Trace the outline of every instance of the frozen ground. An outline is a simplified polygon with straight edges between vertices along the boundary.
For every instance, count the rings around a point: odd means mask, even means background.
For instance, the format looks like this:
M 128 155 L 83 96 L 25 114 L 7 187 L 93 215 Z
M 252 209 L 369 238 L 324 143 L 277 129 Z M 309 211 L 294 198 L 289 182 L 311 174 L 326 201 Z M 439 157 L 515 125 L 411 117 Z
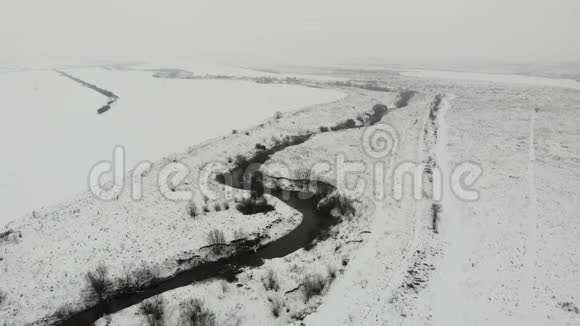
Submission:
M 580 177 L 579 109 L 580 95 L 576 86 L 566 82 L 532 78 L 523 83 L 511 81 L 522 78 L 487 75 L 483 80 L 468 74 L 468 78 L 459 73 L 460 78 L 444 78 L 439 74 L 421 80 L 390 76 L 386 79 L 428 93 L 449 92 L 449 107 L 439 125 L 439 145 L 434 149 L 442 170 L 451 171 L 459 162 L 472 161 L 483 167 L 483 174 L 476 187 L 480 192 L 480 199 L 473 202 L 460 200 L 448 192 L 443 195 L 440 234 L 422 241 L 419 248 L 426 253 L 402 262 L 409 266 L 408 273 L 397 261 L 389 268 L 398 268 L 409 276 L 421 275 L 415 283 L 405 279 L 394 284 L 388 279 L 381 285 L 364 286 L 364 298 L 377 297 L 381 299 L 363 304 L 344 305 L 342 297 L 359 288 L 354 285 L 340 294 L 333 305 L 331 300 L 312 316 L 313 320 L 324 324 L 465 325 L 577 325 L 579 321 L 580 262 L 576 248 L 580 245 L 580 222 L 578 218 Z M 380 267 L 384 260 L 378 259 L 360 265 L 365 279 L 383 278 Z M 424 275 L 416 270 L 417 266 L 433 267 L 433 271 Z M 368 75 L 380 79 L 380 73 L 372 72 Z M 369 254 L 382 252 L 374 248 Z M 388 247 L 379 245 L 384 251 Z
M 474 81 L 483 81 L 506 84 L 524 85 L 540 87 L 542 86 L 547 87 L 569 88 L 571 89 L 580 90 L 580 84 L 577 80 L 569 79 L 550 78 L 529 76 L 509 74 L 484 73 L 453 71 L 431 70 L 412 70 L 401 72 L 401 75 L 405 76 L 425 78 L 430 79 L 441 79 L 463 81 L 461 80 Z
M 578 306 L 578 294 L 580 290 L 580 260 L 576 249 L 580 244 L 580 220 L 577 213 L 579 206 L 580 169 L 578 136 L 580 92 L 556 88 L 515 86 L 498 88 L 481 86 L 455 90 L 457 96 L 446 116 L 449 137 L 446 149 L 450 167 L 464 160 L 473 160 L 482 166 L 484 172 L 479 184 L 481 199 L 475 202 L 455 201 L 444 205 L 442 238 L 445 255 L 436 264 L 438 273 L 418 302 L 417 307 L 407 324 L 469 325 L 577 325 L 580 319 L 577 311 L 565 309 L 567 303 Z
M 106 102 L 107 98 L 50 70 L 0 73 L 0 88 L 7 90 L 0 95 L 3 107 L 11 113 L 0 121 L 0 145 L 3 149 L 3 161 L 0 165 L 0 195 L 11 200 L 4 201 L 0 211 L 0 227 L 26 213 L 63 200 L 87 189 L 88 170 L 97 162 L 111 159 L 113 147 L 117 144 L 124 145 L 127 155 L 127 169 L 142 160 L 155 160 L 211 138 L 230 133 L 234 129 L 241 129 L 273 116 L 276 111 L 291 111 L 308 105 L 336 100 L 345 95 L 339 91 L 318 89 L 289 85 L 267 85 L 238 81 L 216 80 L 172 80 L 152 78 L 150 72 L 107 70 L 99 68 L 65 70 L 70 74 L 117 94 L 120 98 L 107 113 L 97 115 L 95 111 Z M 205 70 L 214 71 L 211 66 Z
M 0 172 L 0 196 L 4 198 L 0 212 L 0 225 L 2 229 L 6 223 L 41 206 L 53 204 L 84 190 L 87 170 L 93 163 L 102 159 L 107 152 L 99 152 L 95 146 L 100 139 L 101 129 L 95 111 L 105 101 L 102 95 L 80 86 L 60 76 L 53 71 L 29 71 L 21 72 L 0 73 L 0 87 L 5 90 L 0 95 L 0 99 L 5 115 L 0 121 L 0 145 L 3 150 Z M 80 151 L 84 155 L 77 155 Z
M 382 119 L 396 129 L 400 140 L 397 152 L 372 160 L 361 148 L 362 130 L 357 129 L 319 134 L 300 145 L 287 148 L 272 157 L 272 161 L 285 162 L 294 172 L 289 179 L 305 176 L 303 168 L 339 155 L 369 163 L 383 163 L 389 172 L 403 162 L 425 162 L 432 171 L 438 166 L 443 174 L 444 190 L 436 226 L 433 221 L 433 193 L 428 187 L 419 201 L 410 197 L 411 184 L 385 179 L 387 197 L 378 201 L 367 187 L 362 198 L 356 202 L 357 214 L 332 229 L 331 237 L 309 250 L 300 250 L 285 257 L 267 261 L 263 267 L 244 269 L 235 284 L 213 279 L 162 293 L 168 325 L 177 324 L 184 300 L 201 298 L 222 325 L 578 325 L 580 320 L 578 294 L 580 290 L 580 221 L 577 215 L 580 202 L 580 130 L 580 93 L 568 84 L 532 78 L 532 82 L 517 82 L 510 76 L 433 75 L 420 78 L 370 71 L 337 70 L 332 74 L 356 80 L 376 80 L 386 86 L 399 86 L 420 91 L 408 107 L 392 111 Z M 152 192 L 139 204 L 124 197 L 110 203 L 101 203 L 83 195 L 54 209 L 41 210 L 36 218 L 28 216 L 13 224 L 16 235 L 8 244 L 0 244 L 5 273 L 0 285 L 8 294 L 0 315 L 18 325 L 43 318 L 65 304 L 82 305 L 84 273 L 105 261 L 113 276 L 122 275 L 124 266 L 138 265 L 157 266 L 164 275 L 180 268 L 175 259 L 202 255 L 206 232 L 218 224 L 230 240 L 237 228 L 249 221 L 233 209 L 205 214 L 194 220 L 188 218 L 185 203 L 168 203 Z M 278 137 L 315 131 L 361 113 L 376 103 L 393 103 L 395 94 L 346 88 L 347 98 L 287 114 L 237 134 L 218 138 L 162 161 L 182 160 L 198 171 L 204 162 L 215 160 L 226 162 L 231 155 L 255 153 L 255 143 L 270 145 Z M 250 235 L 269 234 L 271 241 L 294 227 L 300 218 L 282 203 L 270 199 L 280 210 L 253 217 L 245 232 Z M 449 189 L 451 171 L 465 160 L 479 165 L 484 173 L 474 186 L 481 198 L 472 202 L 455 196 Z M 142 325 L 147 321 L 138 304 L 99 320 L 98 325 Z M 303 291 L 304 275 L 316 273 L 326 280 L 322 292 L 307 300 Z M 263 281 L 270 269 L 275 273 L 279 287 L 266 290 Z M 397 201 L 389 191 L 400 184 L 408 195 Z M 93 73 L 79 70 L 80 78 L 93 78 L 95 84 L 108 81 Z M 378 177 L 366 171 L 359 176 L 368 183 L 377 183 Z M 272 311 L 275 302 L 282 305 L 277 317 Z M 154 182 L 155 169 L 146 179 L 149 186 Z M 331 174 L 324 177 L 327 182 L 336 183 Z M 203 206 L 203 199 L 196 197 L 196 203 Z M 422 178 L 430 186 L 428 174 Z
M 357 205 L 357 216 L 347 218 L 333 230 L 330 238 L 320 242 L 310 250 L 299 250 L 284 257 L 270 260 L 258 268 L 249 268 L 240 274 L 237 281 L 229 284 L 221 280 L 215 280 L 194 284 L 167 292 L 162 295 L 166 313 L 165 320 L 169 325 L 178 325 L 180 315 L 180 304 L 190 298 L 202 299 L 215 315 L 219 325 L 276 325 L 297 324 L 323 304 L 327 297 L 315 297 L 305 301 L 302 285 L 304 276 L 310 274 L 319 274 L 330 283 L 323 292 L 350 281 L 365 282 L 349 274 L 350 262 L 358 260 L 357 255 L 367 239 L 377 236 L 396 235 L 388 242 L 392 245 L 391 250 L 383 251 L 386 259 L 395 259 L 403 253 L 414 223 L 403 214 L 398 214 L 401 205 L 408 209 L 414 207 L 412 199 L 397 207 L 391 207 L 374 204 L 371 197 L 373 188 L 368 187 Z M 273 169 L 283 162 L 288 169 L 288 173 L 282 176 L 298 180 L 297 173 L 323 161 L 330 162 L 331 170 L 319 177 L 334 185 L 345 185 L 335 177 L 337 166 L 334 162 L 335 157 L 343 154 L 348 161 L 359 160 L 368 164 L 368 170 L 357 176 L 363 178 L 367 183 L 372 184 L 371 165 L 377 161 L 366 155 L 360 142 L 364 128 L 319 134 L 301 145 L 290 147 L 274 155 L 267 164 Z M 415 114 L 424 109 L 425 100 L 419 100 L 407 110 L 392 111 L 383 119 L 409 128 L 409 132 L 403 135 L 402 146 L 414 149 L 401 155 L 386 157 L 394 164 L 400 160 L 414 158 L 417 153 L 415 146 L 421 125 L 415 123 Z M 139 312 L 140 306 L 135 305 L 116 314 L 101 318 L 96 325 L 141 325 L 146 322 L 146 317 Z M 264 284 L 268 271 L 273 271 L 277 284 L 276 288 L 266 289 Z M 274 316 L 271 311 L 274 300 L 282 303 L 280 316 Z M 392 101 L 393 97 L 387 93 L 376 93 L 372 96 L 385 101 Z M 357 178 L 348 178 L 346 185 L 353 188 Z M 274 175 L 272 170 L 264 167 L 265 176 Z M 383 227 L 383 223 L 388 225 L 378 233 L 377 222 Z M 348 288 L 351 292 L 347 297 L 352 298 L 352 288 Z M 342 294 L 339 299 L 349 299 Z M 387 214 L 394 219 L 383 218 Z M 329 271 L 333 271 L 334 275 L 329 277 Z
M 201 248 L 207 244 L 207 233 L 214 228 L 222 229 L 229 241 L 234 239 L 234 231 L 241 231 L 249 238 L 262 237 L 262 244 L 277 238 L 291 230 L 299 221 L 294 211 L 280 203 L 272 202 L 278 209 L 273 212 L 252 216 L 251 221 L 235 210 L 233 201 L 212 201 L 205 203 L 198 191 L 199 172 L 206 163 L 218 161 L 229 166 L 237 154 L 247 155 L 256 151 L 256 143 L 271 145 L 277 139 L 289 135 L 296 135 L 319 130 L 320 124 L 334 125 L 371 108 L 381 100 L 387 103 L 394 101 L 395 94 L 345 90 L 341 92 L 333 91 L 329 93 L 334 98 L 348 94 L 346 98 L 283 115 L 280 119 L 271 118 L 258 126 L 232 134 L 232 126 L 218 138 L 190 148 L 186 153 L 173 155 L 156 162 L 153 169 L 144 179 L 145 198 L 140 201 L 131 200 L 128 189 L 116 200 L 108 202 L 100 201 L 88 193 L 79 194 L 74 200 L 36 211 L 34 215 L 27 215 L 8 225 L 11 233 L 2 239 L 0 256 L 3 272 L 0 287 L 7 296 L 0 309 L 1 318 L 17 325 L 25 323 L 44 324 L 59 309 L 79 310 L 91 303 L 84 300 L 87 287 L 85 275 L 101 264 L 107 264 L 110 278 L 115 279 L 144 268 L 153 270 L 162 278 L 186 267 L 180 262 L 188 262 L 195 258 L 210 259 Z M 195 192 L 194 202 L 201 216 L 194 219 L 188 215 L 188 202 L 167 201 L 157 189 L 157 177 L 161 168 L 173 160 L 186 163 L 192 172 L 184 187 Z M 120 98 L 119 104 L 103 115 L 116 112 L 134 124 L 139 110 L 130 106 L 122 107 L 123 87 L 118 87 L 115 92 Z M 77 70 L 77 76 L 86 79 L 92 74 L 91 83 L 105 85 L 108 71 L 100 80 L 98 72 Z M 187 81 L 158 80 L 159 83 L 179 83 L 187 90 Z M 211 118 L 220 119 L 223 113 L 209 112 Z M 228 108 L 235 109 L 239 103 L 232 99 Z M 145 130 L 147 134 L 160 135 L 151 127 Z M 274 92 L 280 85 L 267 85 Z M 209 212 L 201 213 L 204 205 L 209 208 Z M 188 120 L 181 130 L 189 130 Z M 162 144 L 170 141 L 161 135 Z M 116 89 L 112 81 L 107 88 Z M 313 88 L 303 88 L 309 91 L 321 91 Z M 133 110 L 132 116 L 122 110 Z M 215 203 L 221 206 L 219 210 L 214 208 Z M 172 147 L 164 147 L 164 154 Z M 174 129 L 162 124 L 161 128 Z M 244 119 L 241 113 L 238 122 Z M 129 95 L 127 102 L 132 103 Z M 288 86 L 292 89 L 301 87 Z

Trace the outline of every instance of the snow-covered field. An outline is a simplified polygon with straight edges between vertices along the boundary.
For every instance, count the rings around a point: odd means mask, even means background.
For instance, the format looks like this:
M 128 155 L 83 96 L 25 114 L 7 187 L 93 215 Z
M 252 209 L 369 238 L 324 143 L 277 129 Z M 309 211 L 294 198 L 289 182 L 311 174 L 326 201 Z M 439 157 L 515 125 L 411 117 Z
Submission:
M 353 283 L 365 288 L 359 298 L 380 298 L 358 306 L 359 300 L 347 300 L 351 305 L 345 305 L 342 297 L 359 287 L 354 285 L 329 300 L 311 319 L 315 323 L 372 325 L 376 324 L 433 325 L 576 325 L 580 322 L 578 294 L 580 290 L 580 258 L 576 249 L 580 246 L 580 222 L 578 218 L 580 177 L 580 128 L 580 95 L 576 81 L 566 80 L 485 74 L 435 72 L 428 74 L 412 74 L 423 78 L 400 77 L 396 82 L 426 93 L 451 93 L 450 106 L 439 126 L 439 141 L 444 143 L 434 151 L 443 170 L 451 171 L 458 163 L 469 161 L 478 164 L 484 171 L 476 186 L 481 198 L 473 202 L 460 200 L 447 191 L 443 196 L 440 233 L 420 240 L 421 255 L 407 252 L 407 259 L 386 268 L 399 270 L 408 276 L 402 279 L 386 279 L 384 284 L 373 285 L 377 278 L 385 278 L 377 267 L 384 265 L 381 253 L 389 247 L 381 245 L 361 254 L 376 255 L 375 266 L 372 259 L 360 265 L 360 280 Z M 418 266 L 434 270 L 425 274 Z
M 135 202 L 128 191 L 113 202 L 102 202 L 90 194 L 84 193 L 59 205 L 37 210 L 34 215 L 27 215 L 10 224 L 10 233 L 2 239 L 2 264 L 6 266 L 0 286 L 7 297 L 1 308 L 2 317 L 18 324 L 38 321 L 56 312 L 59 308 L 82 309 L 86 290 L 85 274 L 104 262 L 109 268 L 109 275 L 114 278 L 122 277 L 129 270 L 155 266 L 159 276 L 168 276 L 182 268 L 180 260 L 188 261 L 205 253 L 199 249 L 207 244 L 207 233 L 215 227 L 223 231 L 229 241 L 236 239 L 235 232 L 240 230 L 248 237 L 265 237 L 263 243 L 274 240 L 294 227 L 297 222 L 296 213 L 279 203 L 271 202 L 277 208 L 274 212 L 252 216 L 251 222 L 243 222 L 247 217 L 236 211 L 232 202 L 206 202 L 209 212 L 200 212 L 204 202 L 199 192 L 193 199 L 201 218 L 192 219 L 188 214 L 188 203 L 169 201 L 156 190 L 157 176 L 164 164 L 174 159 L 185 162 L 193 171 L 185 185 L 195 191 L 200 171 L 206 163 L 217 161 L 229 164 L 235 155 L 255 152 L 257 143 L 271 145 L 276 139 L 318 130 L 324 124 L 331 126 L 370 109 L 381 95 L 387 103 L 393 102 L 395 93 L 348 92 L 349 96 L 343 99 L 346 92 L 296 86 L 265 85 L 271 100 L 277 103 L 273 110 L 262 115 L 268 120 L 256 127 L 233 134 L 231 130 L 240 126 L 240 122 L 247 118 L 242 108 L 252 104 L 239 102 L 235 98 L 218 101 L 219 106 L 206 106 L 199 108 L 182 107 L 156 115 L 153 104 L 130 97 L 130 93 L 153 101 L 157 97 L 124 90 L 134 88 L 128 80 L 119 81 L 126 72 L 113 72 L 117 78 L 106 80 L 111 72 L 90 70 L 69 71 L 79 77 L 93 83 L 114 91 L 121 99 L 109 112 L 100 116 L 95 113 L 95 107 L 90 109 L 94 118 L 112 119 L 113 113 L 119 113 L 120 124 L 110 123 L 102 132 L 133 125 L 145 141 L 132 150 L 149 146 L 161 152 L 152 172 L 145 177 L 145 199 Z M 186 134 L 200 132 L 191 126 L 201 128 L 207 119 L 222 120 L 226 107 L 237 120 L 222 127 L 225 131 L 205 130 L 221 135 L 200 146 L 190 142 Z M 333 101 L 293 113 L 287 113 L 275 120 L 272 111 L 284 108 L 279 103 L 298 103 L 303 106 L 318 91 L 324 96 L 315 99 Z M 160 92 L 171 93 L 169 85 L 177 84 L 176 88 L 187 94 L 194 93 L 189 86 L 207 81 L 153 79 L 161 88 Z M 199 117 L 199 122 L 187 121 L 170 124 L 181 118 L 160 118 L 170 112 L 191 111 L 198 113 L 191 114 L 193 120 Z M 234 82 L 235 87 L 242 98 L 252 94 L 251 87 L 244 88 L 245 82 Z M 170 155 L 171 151 L 179 149 L 163 144 L 181 141 L 186 153 Z M 295 91 L 285 102 L 282 95 L 274 97 L 278 89 Z M 159 117 L 157 121 L 141 124 L 138 115 Z M 154 103 L 164 108 L 164 102 L 172 103 L 170 95 Z M 176 133 L 173 138 L 158 133 L 169 130 Z M 221 91 L 231 82 L 218 82 Z M 144 72 L 129 72 L 130 76 L 143 76 Z M 128 106 L 122 106 L 124 92 L 127 99 Z M 138 83 L 140 78 L 132 78 L 131 82 Z M 196 94 L 207 100 L 209 95 Z M 213 209 L 214 204 L 219 204 L 220 208 Z
M 382 157 L 371 157 L 364 148 L 365 128 L 323 132 L 324 128 L 352 118 L 354 122 L 377 103 L 393 104 L 397 94 L 344 87 L 333 90 L 284 85 L 257 85 L 241 81 L 153 79 L 149 72 L 93 69 L 69 69 L 69 73 L 114 92 L 121 100 L 100 117 L 95 112 L 104 97 L 56 75 L 43 76 L 67 83 L 95 103 L 82 113 L 100 124 L 86 129 L 113 143 L 132 144 L 128 149 L 129 161 L 156 159 L 154 170 L 144 177 L 146 188 L 154 185 L 162 162 L 184 161 L 194 171 L 183 186 L 195 192 L 194 202 L 199 208 L 205 204 L 195 182 L 205 162 L 219 161 L 232 168 L 234 155 L 252 156 L 261 144 L 270 149 L 284 136 L 316 133 L 310 140 L 274 153 L 269 162 L 284 163 L 293 173 L 277 179 L 267 165 L 260 167 L 267 180 L 277 180 L 282 187 L 306 176 L 304 169 L 325 161 L 331 168 L 321 179 L 338 186 L 337 157 L 366 164 L 367 170 L 346 179 L 351 187 L 360 178 L 366 186 L 362 197 L 353 202 L 357 212 L 332 228 L 328 238 L 308 250 L 301 249 L 282 257 L 268 260 L 262 266 L 242 268 L 233 284 L 215 278 L 162 292 L 163 321 L 168 325 L 178 325 L 187 300 L 201 299 L 220 325 L 579 325 L 580 285 L 580 220 L 577 213 L 580 202 L 580 92 L 575 81 L 521 76 L 432 71 L 416 71 L 399 75 L 374 71 L 338 71 L 345 79 L 374 80 L 382 86 L 418 90 L 408 106 L 390 110 L 381 120 L 395 129 L 399 146 Z M 0 287 L 8 295 L 0 309 L 0 317 L 18 325 L 35 322 L 41 324 L 58 309 L 86 307 L 86 274 L 100 263 L 107 263 L 110 278 L 122 278 L 127 268 L 144 267 L 166 276 L 184 268 L 179 261 L 200 257 L 207 259 L 216 258 L 205 254 L 206 233 L 213 228 L 223 230 L 229 242 L 240 228 L 246 236 L 265 236 L 262 243 L 276 240 L 297 226 L 301 216 L 276 198 L 267 197 L 277 210 L 248 217 L 235 210 L 233 201 L 191 219 L 185 203 L 169 202 L 155 192 L 146 193 L 143 201 L 133 202 L 126 192 L 116 200 L 102 203 L 87 193 L 12 223 L 14 233 L 0 245 L 0 268 L 4 272 Z M 475 201 L 466 200 L 450 190 L 452 170 L 465 161 L 480 167 L 484 172 L 473 186 L 481 196 Z M 411 197 L 412 183 L 391 178 L 399 164 L 424 163 L 422 199 Z M 144 325 L 148 319 L 139 303 L 100 319 L 96 325 Z M 324 280 L 322 288 L 311 297 L 306 296 L 306 276 L 315 274 Z M 443 199 L 437 202 L 431 187 L 435 168 L 443 173 Z M 374 187 L 379 180 L 385 181 L 386 196 L 377 199 Z M 272 118 L 273 112 L 300 108 L 312 103 L 327 102 Z M 249 118 L 243 109 L 252 105 L 267 108 Z M 245 75 L 245 68 L 224 68 L 222 74 Z M 404 198 L 393 198 L 394 187 L 403 187 Z M 264 285 L 271 270 L 277 286 Z M 384 166 L 384 180 L 371 167 Z M 233 97 L 208 92 L 216 87 Z M 110 148 L 102 148 L 104 159 L 109 158 Z M 272 98 L 255 100 L 266 93 Z M 214 129 L 205 128 L 216 120 Z M 129 128 L 130 134 L 117 132 Z
M 97 145 L 103 129 L 99 124 L 95 111 L 106 100 L 103 96 L 62 77 L 53 71 L 23 72 L 0 73 L 0 87 L 4 90 L 0 95 L 4 116 L 0 121 L 0 145 L 3 150 L 0 166 L 0 196 L 4 198 L 0 212 L 0 226 L 4 227 L 6 223 L 44 205 L 49 205 L 61 201 L 86 188 L 86 178 L 88 169 L 93 163 L 103 159 L 106 152 L 99 153 Z
M 344 96 L 342 92 L 288 85 L 267 85 L 238 81 L 216 80 L 174 80 L 151 78 L 151 72 L 106 70 L 99 68 L 65 70 L 70 74 L 117 94 L 121 99 L 107 112 L 99 116 L 95 111 L 106 102 L 106 97 L 59 75 L 52 70 L 0 73 L 0 87 L 5 90 L 0 95 L 0 99 L 6 115 L 0 122 L 0 145 L 3 150 L 3 160 L 0 166 L 0 196 L 7 199 L 0 209 L 0 226 L 43 206 L 54 204 L 87 189 L 87 179 L 90 168 L 99 161 L 111 159 L 113 147 L 117 144 L 125 146 L 127 156 L 127 170 L 141 160 L 155 160 L 217 136 L 229 134 L 232 130 L 248 127 L 272 116 L 277 111 L 285 112 L 313 104 L 332 101 Z M 219 68 L 204 66 L 207 72 L 226 72 L 230 68 Z
M 441 79 L 461 81 L 484 81 L 496 83 L 518 85 L 556 87 L 580 90 L 580 82 L 572 79 L 538 77 L 510 74 L 485 73 L 454 71 L 432 70 L 420 70 L 418 69 L 400 72 L 404 76 L 417 77 L 429 79 Z

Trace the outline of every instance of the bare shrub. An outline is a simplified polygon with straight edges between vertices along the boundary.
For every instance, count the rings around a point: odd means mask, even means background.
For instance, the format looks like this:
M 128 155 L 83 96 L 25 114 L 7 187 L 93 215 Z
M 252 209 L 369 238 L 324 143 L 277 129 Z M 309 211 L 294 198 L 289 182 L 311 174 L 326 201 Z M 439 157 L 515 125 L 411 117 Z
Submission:
M 164 302 L 161 296 L 157 296 L 153 298 L 142 302 L 139 308 L 140 313 L 146 316 L 147 320 L 149 326 L 161 326 L 165 325 L 164 320 Z
M 0 235 L 0 242 L 8 241 L 11 234 L 15 232 L 12 230 L 8 230 L 4 232 L 1 232 Z
M 320 295 L 326 283 L 324 277 L 318 274 L 309 274 L 304 277 L 303 282 L 303 291 L 305 298 L 306 303 L 312 297 L 316 295 Z
M 185 302 L 180 303 L 180 318 L 179 325 L 186 326 L 216 326 L 217 324 L 215 314 L 205 307 L 202 301 L 198 299 L 192 299 Z
M 289 136 L 287 135 L 279 139 L 279 145 L 283 146 L 287 146 L 291 144 L 292 140 L 293 139 Z
M 107 276 L 108 272 L 106 266 L 101 264 L 93 271 L 91 271 L 86 274 L 86 278 L 88 285 L 88 300 L 95 301 L 99 302 L 104 300 L 109 289 L 110 289 L 111 283 Z
M 72 316 L 73 316 L 75 312 L 73 308 L 69 304 L 65 304 L 65 305 L 59 307 L 54 314 L 53 317 L 56 321 L 63 321 L 67 320 Z
M 579 314 L 580 313 L 580 309 L 573 304 L 575 303 L 569 302 L 559 302 L 558 305 L 564 310 L 568 312 Z
M 298 84 L 299 82 L 299 80 L 295 77 L 286 77 L 285 80 L 286 83 L 291 84 Z
M 332 280 L 336 278 L 337 274 L 337 267 L 333 264 L 328 264 L 327 266 L 327 270 L 329 278 Z
M 275 317 L 279 317 L 281 312 L 282 312 L 282 309 L 285 305 L 284 299 L 280 296 L 277 295 L 273 296 L 268 298 L 268 299 L 270 303 L 270 307 L 272 315 Z
M 384 115 L 388 112 L 388 108 L 386 105 L 382 104 L 375 104 L 372 108 L 373 113 L 370 115 L 368 119 L 365 123 L 368 125 L 372 125 L 380 121 Z
M 267 84 L 268 84 L 276 82 L 276 79 L 271 77 L 265 76 L 261 76 L 263 77 L 257 77 L 256 79 L 256 83 Z
M 388 111 L 388 107 L 386 105 L 378 103 L 378 104 L 373 105 L 372 110 L 374 114 L 383 114 Z
M 193 201 L 189 203 L 187 207 L 187 210 L 190 217 L 196 217 L 198 214 L 198 209 L 195 203 Z
M 214 209 L 216 212 L 221 211 L 222 207 L 221 207 L 220 203 L 216 202 L 215 204 L 214 202 Z
M 272 136 L 271 139 L 272 143 L 273 141 L 274 146 L 278 146 L 282 143 L 282 139 L 274 136 Z
M 237 129 L 233 129 L 232 132 L 232 134 L 237 134 L 238 133 Z
M 351 119 L 347 119 L 349 120 L 346 120 L 345 124 L 346 128 L 353 128 L 357 125 L 356 124 L 355 120 Z
M 229 210 L 230 208 L 230 204 L 228 202 L 224 202 L 223 206 L 224 210 Z
M 342 264 L 342 266 L 346 267 L 348 265 L 350 258 L 346 255 L 345 254 L 342 258 L 341 262 Z
M 134 269 L 128 268 L 124 268 L 124 276 L 118 278 L 114 281 L 113 286 L 115 293 L 131 293 L 138 290 L 148 286 L 160 279 L 158 270 L 155 270 L 144 266 L 139 268 Z
M 242 198 L 236 206 L 236 209 L 245 215 L 249 215 L 268 212 L 274 210 L 274 207 L 268 203 L 264 197 L 257 197 L 253 196 L 248 198 Z
M 208 213 L 210 212 L 210 208 L 206 205 L 203 206 L 203 211 L 204 213 Z
M 222 247 L 226 242 L 225 236 L 223 232 L 217 229 L 213 229 L 208 233 L 208 237 L 207 237 L 209 245 L 213 245 L 212 251 L 216 254 L 220 254 L 223 248 Z
M 336 125 L 330 128 L 330 130 L 335 131 L 352 128 L 356 127 L 356 123 L 355 120 L 351 119 L 348 119 L 344 121 L 339 123 Z
M 17 232 L 13 230 L 9 229 L 9 230 L 0 233 L 0 243 L 11 243 L 18 242 L 19 238 L 23 237 L 22 236 L 21 232 Z
M 240 166 L 246 163 L 247 161 L 246 157 L 240 154 L 237 154 L 235 158 L 235 164 L 238 166 Z
M 267 149 L 266 146 L 260 143 L 257 143 L 255 146 L 256 149 L 261 151 L 265 151 Z
M 211 244 L 224 244 L 225 242 L 225 237 L 222 231 L 221 231 L 217 229 L 213 229 L 215 230 L 211 230 L 208 235 L 208 242 Z
M 262 198 L 265 191 L 262 172 L 256 171 L 251 175 L 250 183 L 251 195 L 251 196 L 254 200 Z
M 396 101 L 395 105 L 397 108 L 401 108 L 408 105 L 409 101 L 417 94 L 417 92 L 410 90 L 402 90 L 397 97 L 397 101 Z
M 323 214 L 327 214 L 331 216 L 353 216 L 356 211 L 354 204 L 355 200 L 345 195 L 335 191 L 320 201 L 317 206 L 317 210 Z
M 229 287 L 228 283 L 224 280 L 222 280 L 220 284 L 221 289 L 224 294 L 228 292 L 229 291 Z
M 442 210 L 442 208 L 440 204 L 438 203 L 433 203 L 431 207 L 432 219 L 432 228 L 434 233 L 438 233 L 438 229 L 439 219 L 440 219 L 439 214 Z
M 283 112 L 277 111 L 274 116 L 275 119 L 279 119 L 282 118 L 283 114 L 281 113 Z
M 123 276 L 112 279 L 108 276 L 108 271 L 105 265 L 101 264 L 93 271 L 91 271 L 86 274 L 87 287 L 86 292 L 86 298 L 87 302 L 92 304 L 108 300 L 111 296 L 125 294 L 130 294 L 156 283 L 160 278 L 157 270 L 145 267 L 134 269 L 126 268 Z
M 5 292 L 1 290 L 0 291 L 0 307 L 5 300 L 7 296 Z
M 279 283 L 278 278 L 274 271 L 270 269 L 269 269 L 266 274 L 262 280 L 264 286 L 266 290 L 270 290 L 277 291 L 279 290 Z

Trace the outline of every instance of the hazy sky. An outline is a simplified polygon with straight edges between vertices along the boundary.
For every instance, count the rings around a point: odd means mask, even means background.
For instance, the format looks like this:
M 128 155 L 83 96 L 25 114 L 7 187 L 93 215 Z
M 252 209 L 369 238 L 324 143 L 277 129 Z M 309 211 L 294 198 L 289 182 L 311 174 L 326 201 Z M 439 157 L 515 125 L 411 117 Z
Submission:
M 55 62 L 73 62 L 107 58 L 137 60 L 182 58 L 221 62 L 292 63 L 324 62 L 331 63 L 371 60 L 382 61 L 409 59 L 472 59 L 528 61 L 533 60 L 572 60 L 580 58 L 580 0 L 460 0 L 306 1 L 214 1 L 78 0 L 0 0 L 0 63 Z

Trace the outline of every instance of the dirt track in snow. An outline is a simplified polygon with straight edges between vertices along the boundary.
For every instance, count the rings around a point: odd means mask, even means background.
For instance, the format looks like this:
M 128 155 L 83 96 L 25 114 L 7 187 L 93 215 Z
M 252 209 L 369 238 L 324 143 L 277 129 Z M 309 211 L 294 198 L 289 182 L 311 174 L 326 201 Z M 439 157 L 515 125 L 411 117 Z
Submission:
M 536 160 L 535 147 L 535 123 L 537 115 L 537 108 L 535 107 L 530 110 L 528 140 L 528 157 L 529 159 L 527 172 L 528 182 L 528 198 L 529 204 L 527 216 L 527 222 L 524 265 L 526 267 L 525 272 L 525 282 L 522 281 L 521 300 L 523 308 L 528 310 L 527 316 L 530 322 L 537 320 L 537 313 L 535 307 L 535 285 L 536 271 L 535 267 L 536 263 L 538 230 L 537 194 L 535 180 L 535 164 Z

